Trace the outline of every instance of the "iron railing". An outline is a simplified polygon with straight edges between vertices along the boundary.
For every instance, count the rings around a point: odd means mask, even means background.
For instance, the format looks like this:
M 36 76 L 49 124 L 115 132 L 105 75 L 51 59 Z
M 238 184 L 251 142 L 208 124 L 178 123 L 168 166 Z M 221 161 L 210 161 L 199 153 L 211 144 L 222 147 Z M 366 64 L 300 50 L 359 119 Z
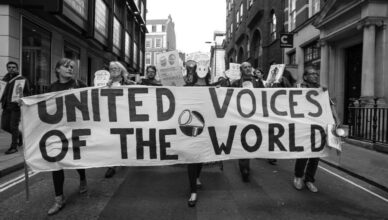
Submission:
M 388 143 L 388 108 L 378 107 L 377 102 L 379 98 L 374 98 L 374 105 L 370 107 L 363 107 L 358 104 L 356 106 L 352 101 L 348 109 L 348 118 L 349 134 L 349 138 L 376 143 Z

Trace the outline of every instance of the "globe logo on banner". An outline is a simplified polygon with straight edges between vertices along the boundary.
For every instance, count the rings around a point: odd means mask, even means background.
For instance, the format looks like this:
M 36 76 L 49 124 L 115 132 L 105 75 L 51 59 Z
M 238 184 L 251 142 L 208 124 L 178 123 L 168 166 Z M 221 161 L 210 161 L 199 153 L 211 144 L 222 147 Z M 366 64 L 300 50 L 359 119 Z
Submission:
M 203 117 L 199 112 L 195 111 L 191 111 L 187 109 L 180 114 L 178 121 L 180 129 L 185 135 L 195 137 L 201 134 L 204 128 L 205 124 Z

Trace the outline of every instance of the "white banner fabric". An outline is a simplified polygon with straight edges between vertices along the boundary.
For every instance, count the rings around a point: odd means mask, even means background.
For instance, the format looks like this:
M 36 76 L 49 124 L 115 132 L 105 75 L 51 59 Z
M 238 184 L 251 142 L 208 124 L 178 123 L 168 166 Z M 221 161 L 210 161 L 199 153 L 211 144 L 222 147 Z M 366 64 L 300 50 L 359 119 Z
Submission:
M 47 171 L 65 169 L 119 166 L 150 166 L 205 162 L 245 158 L 303 158 L 327 156 L 326 135 L 328 124 L 334 124 L 329 102 L 328 93 L 320 89 L 303 89 L 299 88 L 279 89 L 212 88 L 208 87 L 163 87 L 124 86 L 108 88 L 84 88 L 51 93 L 23 98 L 22 113 L 22 125 L 25 147 L 24 156 L 29 167 L 36 171 Z

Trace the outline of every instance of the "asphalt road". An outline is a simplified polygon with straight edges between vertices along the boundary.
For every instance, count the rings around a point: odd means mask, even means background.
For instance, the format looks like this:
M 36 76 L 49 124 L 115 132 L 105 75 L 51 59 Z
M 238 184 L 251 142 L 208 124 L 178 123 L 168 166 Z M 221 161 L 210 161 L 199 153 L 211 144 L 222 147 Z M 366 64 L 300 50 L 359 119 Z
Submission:
M 29 180 L 30 199 L 26 201 L 25 183 L 22 178 L 16 178 L 24 173 L 19 172 L 0 180 L 0 219 L 137 219 L 231 219 L 235 220 L 242 219 L 388 219 L 388 193 L 380 190 L 366 183 L 351 177 L 321 163 L 316 176 L 319 193 L 312 193 L 305 189 L 298 191 L 294 189 L 292 185 L 294 160 L 279 160 L 276 166 L 270 165 L 264 160 L 251 160 L 251 181 L 247 183 L 242 182 L 238 170 L 237 161 L 225 161 L 223 172 L 217 167 L 204 167 L 201 177 L 204 187 L 199 192 L 199 200 L 195 208 L 187 207 L 188 191 L 188 179 L 185 165 L 158 167 L 121 167 L 112 179 L 104 179 L 105 168 L 91 169 L 87 170 L 89 190 L 86 195 L 78 195 L 78 188 L 79 181 L 77 172 L 72 170 L 66 171 L 65 192 L 67 203 L 64 209 L 54 216 L 50 217 L 46 214 L 53 202 L 54 196 L 53 187 L 50 173 L 44 173 L 34 174 Z

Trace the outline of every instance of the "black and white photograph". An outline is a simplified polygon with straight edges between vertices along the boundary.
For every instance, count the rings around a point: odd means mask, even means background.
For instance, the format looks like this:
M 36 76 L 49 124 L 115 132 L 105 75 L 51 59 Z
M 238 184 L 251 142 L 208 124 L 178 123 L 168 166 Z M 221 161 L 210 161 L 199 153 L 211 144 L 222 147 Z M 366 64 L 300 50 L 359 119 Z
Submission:
M 0 219 L 25 220 L 56 219 L 87 220 L 206 220 L 210 219 L 235 220 L 311 220 L 388 220 L 388 86 L 388 0 L 95 0 L 0 0 Z

